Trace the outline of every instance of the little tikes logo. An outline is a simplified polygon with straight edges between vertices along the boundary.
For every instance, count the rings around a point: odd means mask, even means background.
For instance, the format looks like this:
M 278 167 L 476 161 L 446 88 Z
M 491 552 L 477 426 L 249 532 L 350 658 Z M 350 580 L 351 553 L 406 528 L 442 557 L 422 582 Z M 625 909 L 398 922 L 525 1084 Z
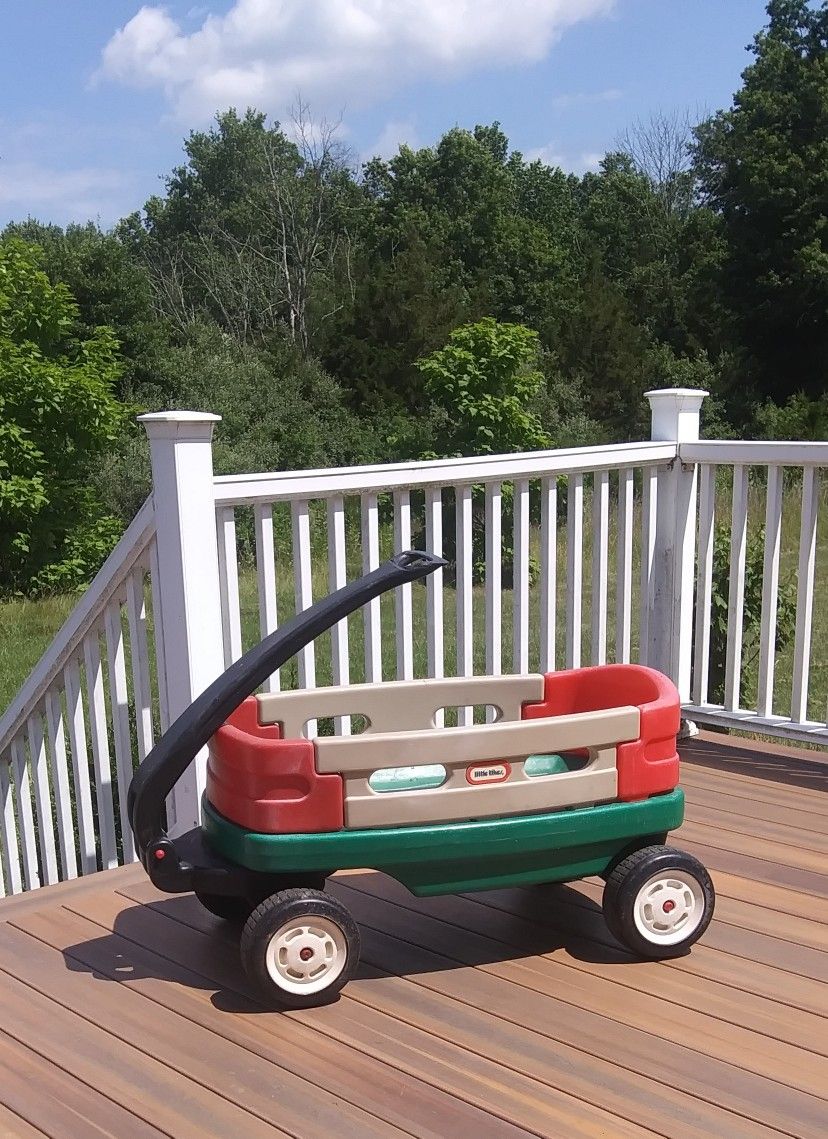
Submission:
M 511 773 L 511 767 L 509 763 L 474 764 L 466 768 L 466 778 L 468 783 L 474 785 L 503 782 L 508 779 Z

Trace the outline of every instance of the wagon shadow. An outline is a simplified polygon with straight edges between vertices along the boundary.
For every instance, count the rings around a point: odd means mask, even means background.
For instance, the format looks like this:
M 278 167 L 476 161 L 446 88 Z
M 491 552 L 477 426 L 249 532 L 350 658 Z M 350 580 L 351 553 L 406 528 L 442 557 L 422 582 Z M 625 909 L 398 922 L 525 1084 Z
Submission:
M 612 945 L 597 904 L 567 886 L 546 886 L 493 892 L 489 894 L 413 899 L 403 887 L 382 875 L 368 872 L 332 879 L 328 891 L 347 905 L 361 928 L 362 954 L 359 969 L 350 987 L 381 984 L 389 978 L 409 978 L 478 966 L 516 962 L 542 954 L 563 953 L 582 960 L 605 963 L 630 962 L 630 956 Z M 239 928 L 207 915 L 192 895 L 181 895 L 144 904 L 127 902 L 115 919 L 112 931 L 65 948 L 63 955 L 67 970 L 89 973 L 103 983 L 119 983 L 168 1004 L 167 986 L 177 988 L 176 1002 L 186 1004 L 199 991 L 207 993 L 214 1008 L 224 1012 L 249 1014 L 273 1012 L 262 1006 L 248 984 L 238 959 Z

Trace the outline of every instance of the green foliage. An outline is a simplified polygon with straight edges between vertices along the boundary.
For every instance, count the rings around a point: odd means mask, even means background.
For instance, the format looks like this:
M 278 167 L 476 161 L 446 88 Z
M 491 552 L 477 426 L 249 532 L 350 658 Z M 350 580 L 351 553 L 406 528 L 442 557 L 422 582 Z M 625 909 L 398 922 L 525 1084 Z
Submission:
M 111 394 L 120 370 L 116 341 L 109 329 L 101 328 L 86 339 L 72 337 L 79 313 L 65 285 L 53 286 L 42 269 L 40 251 L 17 238 L 0 240 L 0 589 L 4 592 L 66 588 L 88 578 L 110 548 L 115 532 L 89 484 L 90 473 L 115 438 L 126 411 Z
M 18 236 L 42 249 L 42 268 L 53 285 L 62 284 L 67 286 L 77 306 L 72 335 L 81 340 L 93 337 L 98 328 L 105 326 L 112 330 L 120 346 L 122 365 L 115 387 L 117 397 L 129 402 L 148 390 L 158 389 L 160 369 L 169 343 L 169 329 L 157 313 L 150 279 L 144 268 L 135 261 L 129 248 L 114 235 L 104 233 L 92 222 L 85 225 L 69 225 L 66 229 L 31 221 L 7 227 L 6 236 Z
M 828 438 L 828 392 L 819 397 L 811 399 L 802 393 L 794 394 L 782 408 L 771 401 L 767 401 L 756 410 L 756 421 L 759 435 L 764 438 L 780 440 L 801 440 L 824 441 Z
M 714 703 L 724 703 L 728 634 L 730 563 L 730 534 L 728 526 L 720 525 L 715 528 L 712 582 L 711 630 L 709 664 L 709 700 Z M 759 526 L 750 532 L 746 546 L 745 565 L 742 650 L 740 685 L 742 691 L 756 684 L 758 661 L 764 569 L 764 526 Z M 775 647 L 777 653 L 785 649 L 794 636 L 796 619 L 796 585 L 792 577 L 779 582 Z
M 373 427 L 347 408 L 341 387 L 312 360 L 305 359 L 294 344 L 282 336 L 275 337 L 266 345 L 258 348 L 240 343 L 211 324 L 192 324 L 181 344 L 169 350 L 161 378 L 168 399 L 176 406 L 218 413 L 222 418 L 214 444 L 215 473 L 227 474 L 337 466 L 376 459 L 378 444 Z M 109 508 L 127 523 L 150 489 L 150 473 L 146 443 L 138 429 L 132 429 L 123 437 L 118 452 L 103 463 L 97 482 Z M 159 410 L 162 405 L 148 404 L 145 410 Z
M 424 376 L 429 399 L 445 413 L 445 432 L 442 438 L 441 453 L 448 455 L 480 455 L 533 450 L 549 446 L 549 438 L 529 404 L 543 386 L 544 377 L 537 367 L 539 349 L 537 333 L 520 325 L 500 323 L 492 318 L 485 318 L 479 322 L 461 327 L 452 333 L 446 346 L 417 361 L 416 366 Z
M 537 333 L 520 325 L 500 323 L 490 317 L 453 331 L 446 346 L 415 362 L 425 379 L 426 391 L 432 402 L 432 429 L 438 425 L 441 456 L 483 455 L 536 450 L 550 446 L 550 440 L 531 404 L 545 383 L 543 373 L 537 368 L 539 352 Z M 473 556 L 475 577 L 479 580 L 484 573 L 483 526 L 477 523 L 473 529 Z M 478 523 L 482 523 L 484 488 L 474 487 L 472 509 Z M 505 531 L 508 535 L 512 513 L 511 486 L 504 488 Z M 502 546 L 507 578 L 513 552 L 508 537 Z M 423 458 L 436 458 L 432 438 L 423 452 Z M 454 528 L 448 524 L 447 551 L 451 558 Z
M 755 60 L 745 71 L 731 110 L 720 112 L 697 129 L 696 164 L 707 199 L 723 220 L 728 248 L 723 280 L 727 299 L 737 317 L 753 387 L 780 402 L 797 389 L 812 397 L 824 392 L 828 383 L 828 223 L 825 212 L 828 195 L 828 4 L 813 6 L 803 0 L 771 0 L 767 7 L 769 26 L 758 34 L 751 49 Z

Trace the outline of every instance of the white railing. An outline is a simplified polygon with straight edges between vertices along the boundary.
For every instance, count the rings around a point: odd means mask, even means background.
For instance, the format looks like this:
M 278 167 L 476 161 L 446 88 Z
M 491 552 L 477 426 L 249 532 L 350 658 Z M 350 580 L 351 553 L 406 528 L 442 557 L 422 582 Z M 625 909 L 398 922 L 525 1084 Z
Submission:
M 826 703 L 817 708 L 816 690 L 824 692 L 828 655 L 815 627 L 815 616 L 828 617 L 828 596 L 818 590 L 816 571 L 820 535 L 824 559 L 828 522 L 820 469 L 828 466 L 828 443 L 701 441 L 679 447 L 681 461 L 700 469 L 697 578 L 692 690 L 686 713 L 700 722 L 723 725 L 793 739 L 828 743 Z M 726 649 L 715 653 L 713 610 L 718 576 L 719 612 L 723 613 L 724 568 L 727 572 Z M 714 538 L 719 526 L 726 536 L 727 563 L 714 567 Z M 749 565 L 750 537 L 763 532 L 762 548 Z M 780 591 L 796 602 L 793 612 L 780 614 Z M 810 685 L 813 667 L 821 670 L 822 685 Z M 755 660 L 746 662 L 748 651 Z
M 674 677 L 690 719 L 828 743 L 825 708 L 815 709 L 810 680 L 827 661 L 811 659 L 815 612 L 827 602 L 815 593 L 821 467 L 828 463 L 828 445 L 698 442 L 699 391 L 650 392 L 654 426 L 650 442 L 433 462 L 213 478 L 211 441 L 216 416 L 177 411 L 142 417 L 151 441 L 154 489 L 152 503 L 144 506 L 0 723 L 0 892 L 12 892 L 129 861 L 135 856 L 125 815 L 127 783 L 157 734 L 226 666 L 280 622 L 397 550 L 419 544 L 448 557 L 449 568 L 430 576 L 423 591 L 405 586 L 340 624 L 266 682 L 265 690 L 425 676 L 519 673 L 615 661 L 642 661 Z M 745 680 L 742 643 L 757 621 L 746 586 L 746 544 L 764 494 L 762 610 L 755 638 L 757 680 Z M 173 833 L 195 825 L 205 769 L 200 756 L 168 804 L 168 822 Z M 711 616 L 721 599 L 722 568 L 714 563 L 714 529 L 730 495 L 726 637 Z M 797 594 L 796 625 L 787 656 L 776 649 L 780 595 L 792 574 Z M 471 724 L 474 709 L 459 708 L 458 723 Z M 347 735 L 350 720 L 337 717 L 332 730 Z M 788 520 L 798 510 L 794 537 Z
M 134 859 L 131 834 L 125 819 L 127 787 L 135 764 L 151 749 L 154 730 L 152 707 L 159 701 L 151 686 L 147 583 L 155 558 L 153 506 L 146 502 L 0 722 L 0 894 L 52 883 Z

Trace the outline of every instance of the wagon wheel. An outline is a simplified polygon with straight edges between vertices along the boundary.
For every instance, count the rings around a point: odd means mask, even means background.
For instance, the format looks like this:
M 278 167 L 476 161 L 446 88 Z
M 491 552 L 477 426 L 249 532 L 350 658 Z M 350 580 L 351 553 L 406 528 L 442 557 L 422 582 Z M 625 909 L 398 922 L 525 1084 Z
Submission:
M 267 1003 L 292 1008 L 307 1008 L 325 1004 L 331 1001 L 353 975 L 359 960 L 360 942 L 358 929 L 348 910 L 337 900 L 316 890 L 300 888 L 283 890 L 266 899 L 255 909 L 246 922 L 241 939 L 241 959 L 247 974 Z
M 681 956 L 704 933 L 713 915 L 715 900 L 714 886 L 705 867 L 693 856 L 669 846 L 650 846 L 636 851 L 619 863 L 608 876 L 603 897 L 603 911 L 607 926 L 618 941 L 637 955 L 653 959 Z
M 202 907 L 216 917 L 229 922 L 239 924 L 246 921 L 253 907 L 247 898 L 236 895 L 225 895 L 209 893 L 196 890 L 195 895 Z

